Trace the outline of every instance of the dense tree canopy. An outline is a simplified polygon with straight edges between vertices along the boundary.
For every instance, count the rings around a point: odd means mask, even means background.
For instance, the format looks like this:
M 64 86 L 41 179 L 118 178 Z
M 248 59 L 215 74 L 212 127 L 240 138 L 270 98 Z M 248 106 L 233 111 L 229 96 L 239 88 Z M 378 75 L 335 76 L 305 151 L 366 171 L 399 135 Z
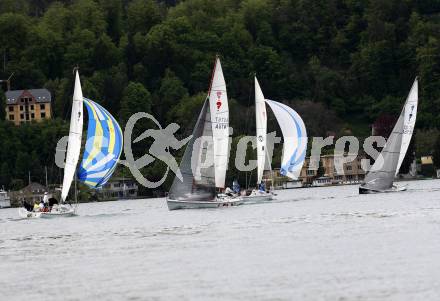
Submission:
M 143 110 L 153 113 L 161 123 L 179 122 L 185 135 L 192 126 L 208 88 L 212 65 L 216 54 L 220 55 L 231 101 L 231 124 L 236 135 L 253 133 L 252 104 L 253 100 L 252 75 L 256 73 L 266 97 L 288 103 L 303 114 L 311 134 L 344 133 L 366 136 L 373 121 L 384 112 L 395 114 L 400 110 L 415 77 L 420 76 L 420 102 L 417 129 L 440 128 L 440 5 L 438 1 L 396 0 L 335 0 L 291 1 L 269 0 L 194 0 L 179 1 L 129 0 L 70 0 L 58 1 L 2 0 L 0 4 L 0 55 L 2 59 L 0 78 L 8 78 L 13 71 L 12 89 L 47 87 L 53 93 L 55 117 L 59 120 L 37 125 L 29 125 L 16 129 L 5 123 L 1 124 L 0 135 L 18 135 L 19 139 L 2 139 L 0 177 L 8 174 L 26 180 L 22 169 L 32 157 L 34 171 L 37 175 L 45 158 L 53 157 L 53 148 L 43 149 L 30 133 L 38 135 L 53 127 L 62 132 L 69 117 L 73 80 L 72 68 L 79 66 L 85 95 L 98 101 L 124 123 L 132 112 Z

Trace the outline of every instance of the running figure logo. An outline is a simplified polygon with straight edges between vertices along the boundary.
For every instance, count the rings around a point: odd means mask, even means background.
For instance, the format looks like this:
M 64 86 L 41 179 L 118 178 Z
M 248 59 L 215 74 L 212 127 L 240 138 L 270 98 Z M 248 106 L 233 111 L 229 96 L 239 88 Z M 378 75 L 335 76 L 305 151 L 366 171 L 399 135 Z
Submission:
M 162 128 L 159 122 L 150 114 L 143 112 L 139 112 L 130 117 L 127 123 L 124 135 L 124 150 L 126 158 L 126 161 L 119 163 L 126 165 L 139 183 L 148 188 L 157 188 L 164 182 L 167 177 L 170 168 L 181 181 L 184 181 L 178 165 L 174 157 L 170 152 L 170 149 L 178 150 L 186 144 L 192 137 L 192 135 L 182 140 L 178 140 L 175 136 L 175 134 L 181 126 L 174 123 L 169 124 L 166 128 Z M 145 154 L 140 159 L 134 160 L 131 147 L 131 137 L 135 123 L 142 118 L 147 118 L 151 120 L 157 125 L 158 129 L 149 129 L 145 131 L 132 142 L 136 143 L 148 137 L 153 138 L 154 140 L 149 149 L 149 153 Z M 140 169 L 154 162 L 157 158 L 168 166 L 165 174 L 158 182 L 151 182 L 142 175 L 139 169 Z

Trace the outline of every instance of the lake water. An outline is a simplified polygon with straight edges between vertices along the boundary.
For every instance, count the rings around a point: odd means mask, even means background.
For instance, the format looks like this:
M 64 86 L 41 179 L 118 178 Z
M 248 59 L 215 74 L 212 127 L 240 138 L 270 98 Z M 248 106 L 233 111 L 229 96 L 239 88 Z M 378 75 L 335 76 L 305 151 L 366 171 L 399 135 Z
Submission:
M 272 203 L 206 210 L 188 210 L 168 211 L 164 199 L 135 200 L 114 202 L 81 204 L 78 217 L 49 220 L 18 220 L 17 209 L 0 209 L 0 300 L 272 300 L 440 300 L 440 180 L 411 181 L 406 192 L 358 196 L 357 186 L 346 186 L 279 191 L 278 199 Z

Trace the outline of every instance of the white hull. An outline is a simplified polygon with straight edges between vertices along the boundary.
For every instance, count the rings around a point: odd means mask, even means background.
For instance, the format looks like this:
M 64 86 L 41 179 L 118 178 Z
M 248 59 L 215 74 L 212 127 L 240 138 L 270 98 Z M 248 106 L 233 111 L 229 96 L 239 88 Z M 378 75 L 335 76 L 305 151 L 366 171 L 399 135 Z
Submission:
M 285 189 L 291 189 L 302 188 L 303 186 L 302 181 L 296 181 L 292 182 L 287 182 L 283 183 L 283 184 L 282 188 Z
M 24 207 L 20 207 L 18 210 L 19 216 L 22 218 L 44 218 L 48 219 L 62 217 L 71 217 L 76 215 L 76 212 L 74 208 L 70 207 L 62 207 L 62 209 L 56 210 L 54 210 L 50 212 L 31 212 L 27 211 Z
M 186 209 L 192 209 L 213 208 L 226 207 L 237 206 L 242 203 L 242 197 L 236 197 L 234 198 L 217 198 L 212 201 L 178 200 L 174 200 L 167 198 L 167 203 L 169 210 Z
M 10 202 L 9 200 L 4 200 L 0 201 L 0 209 L 3 208 L 9 208 L 11 207 Z
M 269 201 L 273 199 L 273 194 L 271 193 L 257 191 L 253 191 L 250 195 L 241 197 L 243 201 L 244 205 L 246 203 L 254 203 L 265 202 Z

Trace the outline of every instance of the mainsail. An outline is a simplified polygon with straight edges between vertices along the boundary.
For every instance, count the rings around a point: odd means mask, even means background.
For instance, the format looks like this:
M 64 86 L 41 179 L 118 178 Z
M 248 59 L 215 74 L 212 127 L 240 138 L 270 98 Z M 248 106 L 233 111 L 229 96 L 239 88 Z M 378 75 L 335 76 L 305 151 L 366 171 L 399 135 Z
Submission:
M 83 124 L 83 98 L 80 80 L 78 72 L 76 72 L 74 92 L 69 134 L 67 151 L 62 190 L 61 195 L 61 203 L 65 202 L 70 189 L 70 187 L 74 177 L 77 164 L 79 159 L 80 153 L 81 143 Z
M 404 127 L 404 110 L 403 110 L 391 133 L 387 142 L 384 148 L 377 158 L 375 162 L 366 176 L 364 182 L 360 187 L 372 190 L 386 190 L 392 188 L 398 164 L 402 140 L 403 129 Z
M 375 162 L 366 176 L 364 182 L 360 187 L 366 189 L 379 191 L 391 189 L 393 185 L 394 177 L 398 172 L 405 156 L 411 139 L 415 123 L 416 117 L 418 98 L 418 80 L 416 78 L 405 104 L 397 121 L 386 143 L 384 148 L 377 158 Z
M 267 126 L 267 122 L 266 107 L 263 93 L 258 82 L 257 78 L 255 76 L 255 99 L 256 121 L 257 149 L 257 183 L 261 183 L 264 170 L 266 154 L 266 144 Z
M 418 99 L 418 78 L 416 78 L 411 89 L 404 106 L 404 121 L 402 143 L 398 163 L 396 171 L 396 176 L 399 170 L 407 152 L 412 136 L 416 120 L 417 113 Z
M 209 100 L 206 99 L 197 121 L 190 140 L 187 145 L 179 168 L 182 175 L 183 182 L 176 176 L 173 182 L 169 194 L 169 198 L 175 200 L 215 200 L 215 182 L 214 169 L 212 165 L 214 159 L 213 153 L 212 127 Z
M 122 152 L 123 142 L 123 138 L 122 131 L 119 125 L 112 115 L 104 108 L 91 100 L 84 98 L 84 103 L 87 109 L 89 117 L 87 135 L 87 139 L 81 165 L 78 171 L 78 177 L 81 182 L 92 188 L 97 188 L 101 187 L 109 180 L 115 169 L 120 156 Z
M 208 97 L 209 97 L 210 115 L 212 124 L 213 144 L 215 175 L 215 183 L 217 188 L 224 188 L 228 162 L 229 144 L 229 114 L 228 101 L 225 82 L 219 58 L 217 56 L 212 77 L 211 85 Z
M 266 99 L 266 101 L 272 109 L 279 124 L 283 135 L 284 141 L 280 173 L 285 176 L 289 177 L 294 180 L 297 180 L 299 176 L 306 156 L 307 140 L 307 135 L 305 126 L 303 121 L 296 111 L 284 104 L 274 101 Z

